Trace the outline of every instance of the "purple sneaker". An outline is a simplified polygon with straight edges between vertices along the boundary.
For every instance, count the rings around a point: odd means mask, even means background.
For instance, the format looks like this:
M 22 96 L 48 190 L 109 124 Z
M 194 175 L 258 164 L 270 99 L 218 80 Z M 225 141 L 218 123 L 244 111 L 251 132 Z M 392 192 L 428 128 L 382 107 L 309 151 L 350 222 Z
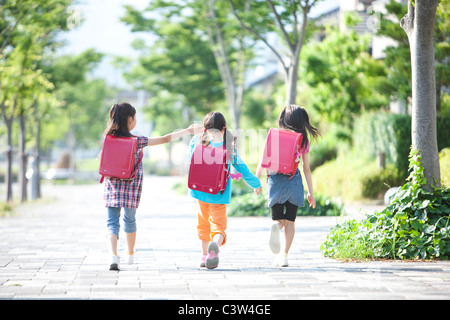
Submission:
M 200 263 L 200 267 L 206 267 L 206 259 L 207 255 L 203 255 L 201 258 Z
M 207 251 L 208 253 L 207 255 L 205 264 L 208 269 L 213 269 L 217 267 L 219 262 L 219 255 L 218 257 L 219 249 L 219 245 L 215 242 L 213 241 L 209 243 Z

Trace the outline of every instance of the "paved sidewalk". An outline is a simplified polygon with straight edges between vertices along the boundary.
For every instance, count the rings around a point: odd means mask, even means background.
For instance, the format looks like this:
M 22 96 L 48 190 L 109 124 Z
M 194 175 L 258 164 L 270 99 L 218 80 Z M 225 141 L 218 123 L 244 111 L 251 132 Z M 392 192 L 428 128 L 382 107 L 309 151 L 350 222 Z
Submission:
M 138 228 L 135 265 L 126 265 L 123 257 L 120 272 L 109 271 L 105 237 L 105 212 L 102 199 L 103 184 L 64 186 L 43 185 L 43 192 L 47 199 L 19 207 L 17 216 L 0 219 L 0 299 L 158 299 L 216 300 L 346 299 L 450 299 L 450 262 L 404 262 L 400 261 L 345 263 L 322 257 L 319 248 L 331 226 L 342 219 L 333 217 L 297 217 L 296 234 L 289 259 L 290 267 L 282 268 L 273 265 L 274 257 L 268 246 L 270 218 L 229 218 L 228 243 L 221 248 L 219 268 L 212 270 L 199 268 L 200 244 L 196 234 L 196 207 L 194 201 L 171 190 L 171 185 L 181 178 L 146 176 L 144 180 L 143 196 L 138 213 Z M 119 243 L 120 253 L 125 254 L 125 237 L 121 236 Z

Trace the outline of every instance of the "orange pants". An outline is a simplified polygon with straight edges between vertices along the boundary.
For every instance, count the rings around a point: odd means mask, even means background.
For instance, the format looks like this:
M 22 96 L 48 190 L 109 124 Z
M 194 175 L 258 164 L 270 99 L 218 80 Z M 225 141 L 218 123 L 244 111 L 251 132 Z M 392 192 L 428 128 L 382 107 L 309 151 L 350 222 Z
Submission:
M 219 234 L 223 235 L 224 239 L 222 245 L 226 243 L 226 235 L 225 231 L 227 227 L 227 223 L 226 204 L 212 204 L 197 200 L 199 205 L 198 220 L 198 227 L 197 225 L 198 236 L 200 240 L 208 241 L 212 241 L 215 234 Z

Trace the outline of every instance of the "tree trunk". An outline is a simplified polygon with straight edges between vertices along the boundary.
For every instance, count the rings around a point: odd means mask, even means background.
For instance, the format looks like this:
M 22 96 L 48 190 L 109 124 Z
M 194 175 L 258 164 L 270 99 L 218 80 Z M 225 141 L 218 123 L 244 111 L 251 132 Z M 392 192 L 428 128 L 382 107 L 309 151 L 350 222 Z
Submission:
M 13 145 L 12 147 L 12 127 L 13 117 L 8 117 L 5 104 L 1 102 L 1 110 L 4 122 L 6 126 L 7 130 L 7 147 L 6 156 L 7 166 L 5 179 L 6 189 L 7 189 L 6 200 L 7 202 L 11 202 L 13 199 L 13 191 L 12 186 L 13 182 L 12 169 Z
M 12 164 L 13 151 L 12 142 L 12 121 L 5 121 L 7 128 L 7 153 L 6 151 L 7 167 L 5 181 L 7 190 L 6 201 L 10 203 L 13 199 L 13 194 L 12 183 L 13 185 Z
M 27 199 L 27 180 L 26 176 L 27 166 L 27 160 L 28 156 L 26 153 L 26 137 L 25 116 L 23 113 L 20 113 L 19 118 L 19 128 L 20 126 L 19 135 L 19 176 L 20 196 L 20 200 L 23 204 Z
M 299 57 L 297 56 L 295 61 L 290 67 L 288 71 L 287 79 L 286 84 L 286 95 L 285 104 L 287 105 L 296 104 L 297 89 L 298 75 Z
M 36 129 L 35 138 L 35 152 L 33 164 L 34 179 L 32 181 L 32 187 L 31 185 L 32 190 L 31 195 L 36 199 L 41 197 L 41 185 L 40 172 L 41 144 L 41 123 L 40 118 L 38 114 L 38 104 L 35 102 L 33 106 L 34 112 L 34 117 Z
M 245 89 L 244 82 L 245 72 L 244 43 L 241 37 L 238 38 L 239 44 L 239 49 L 237 53 L 237 60 L 235 70 L 232 70 L 226 51 L 225 44 L 223 38 L 222 31 L 219 26 L 215 12 L 215 0 L 210 0 L 208 8 L 208 17 L 210 24 L 206 26 L 209 42 L 212 49 L 225 90 L 225 94 L 233 126 L 233 133 L 238 135 L 240 127 L 240 120 L 243 97 Z M 248 1 L 246 7 L 248 6 Z
M 400 24 L 407 34 L 410 45 L 412 72 L 412 144 L 421 153 L 425 178 L 427 179 L 426 190 L 431 190 L 433 185 L 440 188 L 440 173 L 436 127 L 436 89 L 434 48 L 433 41 L 435 19 L 438 0 L 415 0 L 415 7 L 409 0 L 408 5 L 408 12 L 401 20 Z

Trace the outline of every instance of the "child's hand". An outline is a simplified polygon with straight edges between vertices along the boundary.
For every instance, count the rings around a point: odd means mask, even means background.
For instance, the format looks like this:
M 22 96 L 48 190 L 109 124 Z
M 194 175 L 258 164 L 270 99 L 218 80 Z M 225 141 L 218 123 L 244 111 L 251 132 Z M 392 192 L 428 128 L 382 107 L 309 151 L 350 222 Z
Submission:
M 203 126 L 200 124 L 195 123 L 193 124 L 192 124 L 187 128 L 189 133 L 193 133 L 197 135 L 202 133 L 203 129 Z
M 312 206 L 313 210 L 316 206 L 316 202 L 314 196 L 309 193 L 307 195 L 307 199 L 310 205 L 311 208 Z
M 262 189 L 262 187 L 258 187 L 260 188 L 254 189 L 255 194 L 258 195 L 261 193 Z

